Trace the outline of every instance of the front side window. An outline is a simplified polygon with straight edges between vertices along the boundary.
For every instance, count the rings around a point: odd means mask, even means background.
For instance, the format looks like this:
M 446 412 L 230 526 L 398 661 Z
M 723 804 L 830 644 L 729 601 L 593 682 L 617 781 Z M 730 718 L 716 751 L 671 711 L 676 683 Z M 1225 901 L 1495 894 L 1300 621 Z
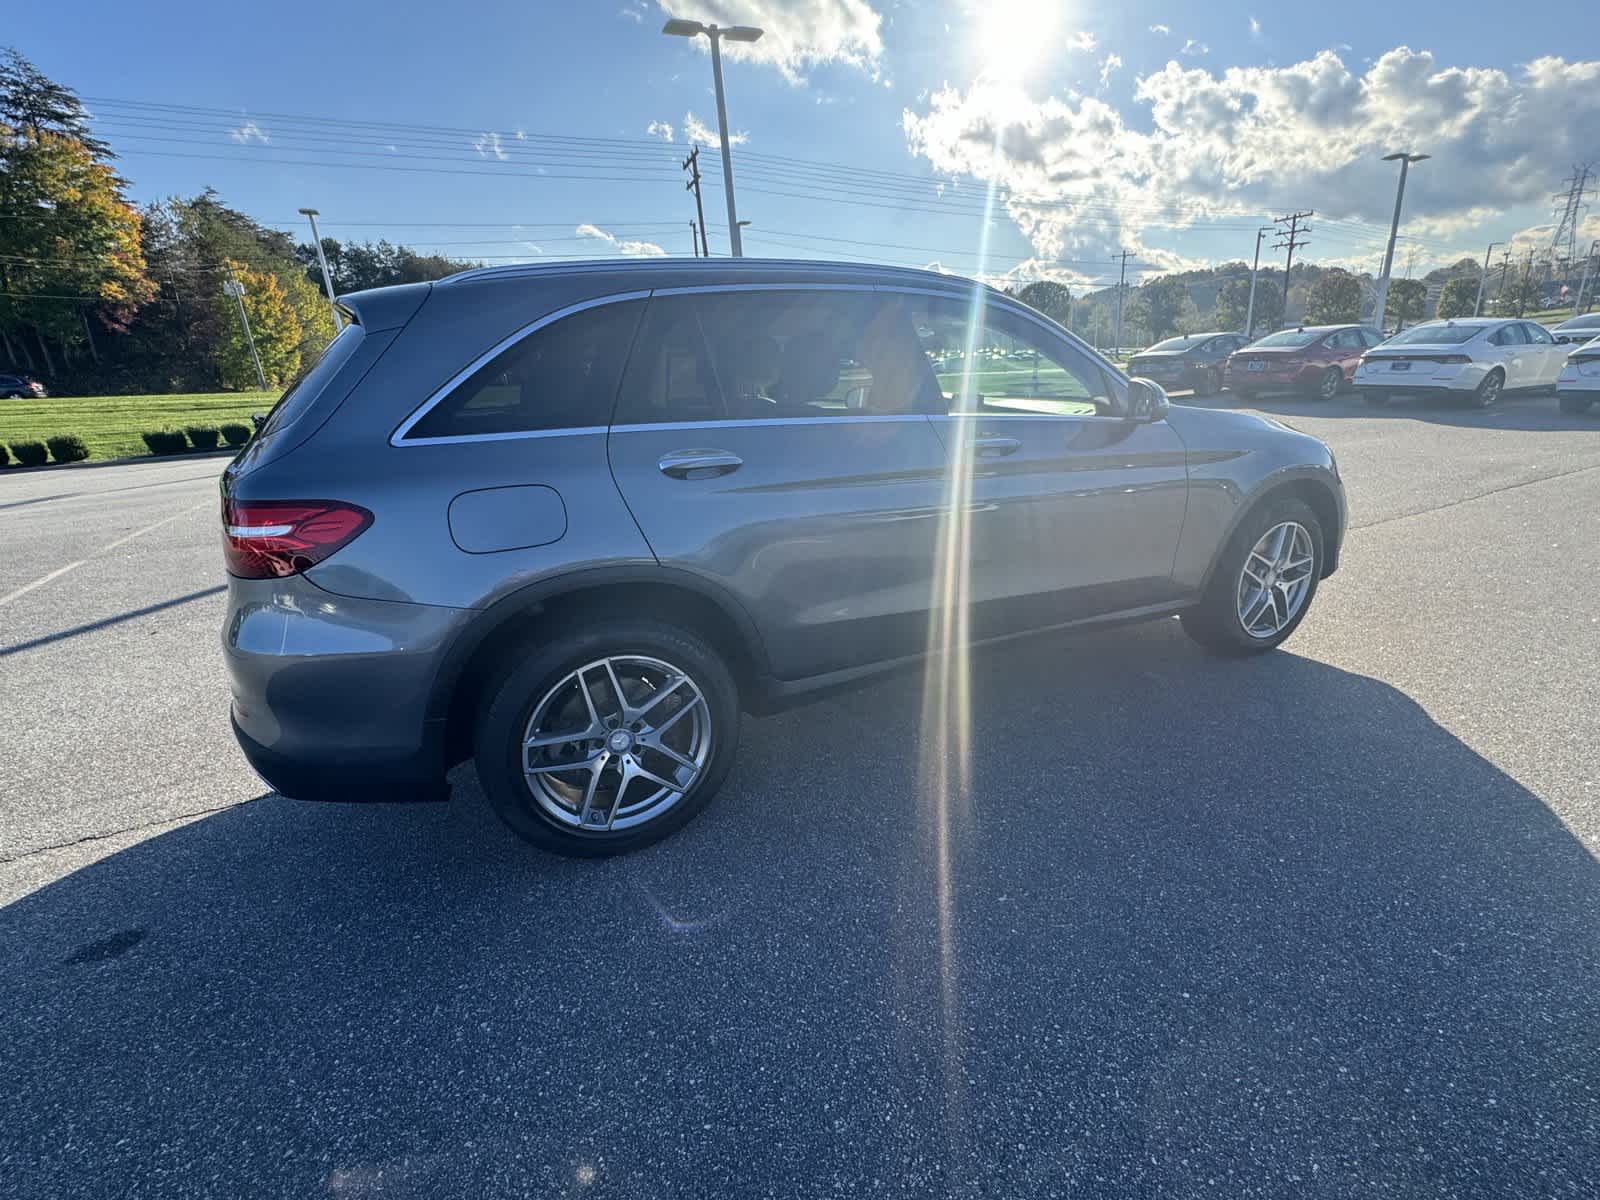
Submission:
M 1555 339 L 1544 327 L 1533 323 L 1525 323 L 1523 327 L 1531 344 L 1546 345 L 1555 344 Z
M 1526 335 L 1519 324 L 1512 324 L 1500 328 L 1490 336 L 1489 341 L 1493 344 L 1499 346 L 1506 346 L 1523 345 L 1527 343 Z
M 951 412 L 1024 413 L 1070 416 L 1111 414 L 1114 405 L 1111 380 L 1094 360 L 1065 341 L 1050 337 L 1043 329 L 1008 309 L 986 304 L 973 305 L 962 301 L 912 298 L 909 305 L 922 352 L 932 368 L 946 405 Z
M 405 435 L 406 440 L 516 433 L 605 426 L 609 420 L 620 374 L 644 302 L 628 301 L 583 310 L 534 331 L 479 368 L 418 420 Z

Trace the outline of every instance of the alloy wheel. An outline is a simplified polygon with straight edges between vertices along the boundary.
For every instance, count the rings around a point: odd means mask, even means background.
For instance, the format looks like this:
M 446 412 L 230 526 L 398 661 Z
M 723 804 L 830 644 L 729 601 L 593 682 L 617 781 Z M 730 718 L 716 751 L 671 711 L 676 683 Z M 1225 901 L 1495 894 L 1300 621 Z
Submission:
M 1236 588 L 1236 611 L 1242 627 L 1251 638 L 1268 639 L 1276 636 L 1292 622 L 1304 605 L 1313 580 L 1315 565 L 1314 543 L 1308 530 L 1297 522 L 1287 521 L 1273 526 L 1260 537 L 1245 559 Z
M 1496 372 L 1491 372 L 1480 385 L 1476 396 L 1478 404 L 1482 407 L 1489 407 L 1497 401 L 1503 388 L 1503 378 Z
M 1343 378 L 1342 373 L 1337 367 L 1327 369 L 1318 388 L 1318 395 L 1321 400 L 1332 400 L 1337 394 Z
M 640 655 L 620 655 L 587 662 L 558 681 L 536 704 L 524 730 L 521 750 L 524 779 L 533 798 L 547 817 L 578 832 L 602 834 L 635 827 L 658 818 L 676 806 L 701 778 L 711 753 L 712 723 L 706 695 L 686 671 L 661 659 Z

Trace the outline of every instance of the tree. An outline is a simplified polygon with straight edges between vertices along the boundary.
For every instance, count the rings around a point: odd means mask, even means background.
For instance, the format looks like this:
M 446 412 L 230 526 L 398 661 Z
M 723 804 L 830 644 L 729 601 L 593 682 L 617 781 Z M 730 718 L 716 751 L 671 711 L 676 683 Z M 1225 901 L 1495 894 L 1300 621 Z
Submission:
M 302 361 L 301 346 L 304 333 L 293 304 L 278 277 L 272 273 L 251 271 L 241 263 L 229 261 L 234 277 L 244 290 L 243 303 L 262 373 L 269 387 L 279 387 L 296 374 Z M 256 375 L 248 338 L 238 318 L 238 307 L 219 284 L 218 290 L 224 302 L 232 308 L 233 319 L 220 348 L 221 375 L 224 385 L 231 388 L 247 389 L 256 387 Z
M 1307 295 L 1305 318 L 1306 324 L 1323 324 L 1352 323 L 1358 320 L 1361 301 L 1361 288 L 1359 280 L 1349 272 L 1339 269 L 1328 269 L 1312 284 Z
M 1250 310 L 1250 279 L 1246 277 L 1227 280 L 1218 293 L 1213 316 L 1215 328 L 1245 332 L 1246 320 Z M 1254 310 L 1254 326 L 1256 330 L 1269 331 L 1281 324 L 1283 307 L 1282 295 L 1277 283 L 1262 274 L 1257 279 Z
M 1040 280 L 1024 285 L 1017 294 L 1018 299 L 1042 314 L 1063 325 L 1070 325 L 1072 298 L 1070 291 L 1064 285 L 1048 280 Z
M 1190 304 L 1187 286 L 1178 278 L 1171 275 L 1151 281 L 1136 289 L 1126 303 L 1124 313 L 1124 325 L 1142 329 L 1150 342 L 1159 341 L 1175 332 L 1181 319 L 1185 314 L 1185 304 Z
M 1457 276 L 1447 281 L 1443 286 L 1435 315 L 1440 318 L 1452 318 L 1472 315 L 1478 297 L 1479 281 L 1475 278 Z
M 92 134 L 87 113 L 75 93 L 45 76 L 25 57 L 13 48 L 0 49 L 0 122 L 15 130 L 41 135 L 48 132 L 66 135 L 81 144 L 97 159 L 114 158 L 107 144 Z
M 436 280 L 482 264 L 450 259 L 443 256 L 421 254 L 407 246 L 393 244 L 387 241 L 342 244 L 331 238 L 323 238 L 322 243 L 336 292 L 340 294 L 391 285 Z M 295 247 L 295 255 L 304 266 L 305 277 L 320 289 L 324 286 L 314 244 L 306 243 Z
M 1422 319 L 1425 311 L 1427 286 L 1422 280 L 1404 278 L 1391 281 L 1386 308 L 1395 317 L 1397 329 Z

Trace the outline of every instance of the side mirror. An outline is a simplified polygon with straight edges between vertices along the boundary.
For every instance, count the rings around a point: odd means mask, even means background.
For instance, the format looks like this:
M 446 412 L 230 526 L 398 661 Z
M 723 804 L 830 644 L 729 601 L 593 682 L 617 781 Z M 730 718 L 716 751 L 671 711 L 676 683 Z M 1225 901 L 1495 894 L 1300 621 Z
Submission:
M 1129 380 L 1125 418 L 1133 422 L 1150 423 L 1164 419 L 1170 407 L 1170 402 L 1163 387 L 1149 379 L 1137 377 Z
M 266 420 L 266 413 L 257 412 L 251 414 L 250 420 L 255 431 L 259 432 Z

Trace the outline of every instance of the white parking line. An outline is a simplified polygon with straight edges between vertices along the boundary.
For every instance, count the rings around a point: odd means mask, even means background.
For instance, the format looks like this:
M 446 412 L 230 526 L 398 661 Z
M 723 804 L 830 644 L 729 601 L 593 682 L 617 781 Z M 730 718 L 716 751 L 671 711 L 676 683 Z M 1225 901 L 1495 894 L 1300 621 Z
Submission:
M 89 558 L 74 561 L 50 572 L 36 580 L 0 597 L 0 606 L 6 605 L 40 587 L 86 564 L 92 557 L 116 549 L 129 542 L 210 505 L 214 502 L 209 499 L 128 534 L 92 552 Z

